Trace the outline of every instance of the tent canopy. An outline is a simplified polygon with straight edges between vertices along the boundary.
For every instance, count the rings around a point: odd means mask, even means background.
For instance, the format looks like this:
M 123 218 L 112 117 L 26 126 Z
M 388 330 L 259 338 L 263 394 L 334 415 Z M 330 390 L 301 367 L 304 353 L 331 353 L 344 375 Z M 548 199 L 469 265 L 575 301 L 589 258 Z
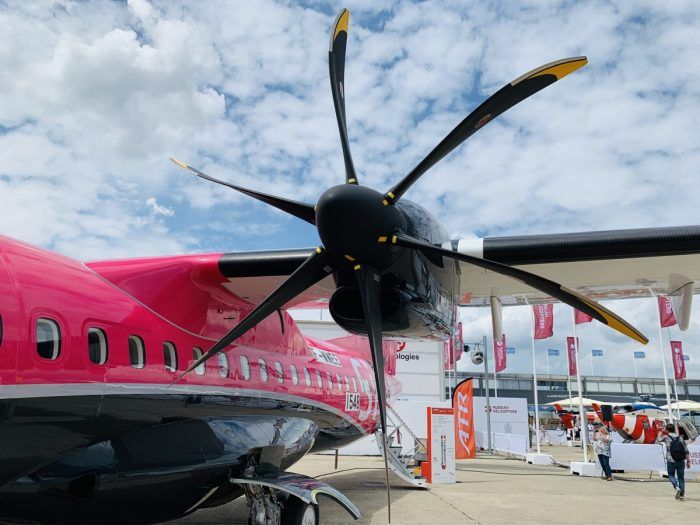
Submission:
M 672 410 L 677 410 L 696 411 L 700 412 L 700 402 L 689 400 L 681 400 L 677 402 L 672 402 L 670 406 Z M 667 409 L 668 405 L 661 406 L 662 409 Z
M 553 405 L 558 404 L 563 406 L 566 405 L 572 405 L 578 408 L 579 402 L 579 396 L 575 397 L 567 398 L 561 400 L 553 401 L 546 405 Z M 602 404 L 611 404 L 609 403 L 596 400 L 584 397 L 581 398 L 583 406 L 591 408 L 593 404 L 601 405 Z

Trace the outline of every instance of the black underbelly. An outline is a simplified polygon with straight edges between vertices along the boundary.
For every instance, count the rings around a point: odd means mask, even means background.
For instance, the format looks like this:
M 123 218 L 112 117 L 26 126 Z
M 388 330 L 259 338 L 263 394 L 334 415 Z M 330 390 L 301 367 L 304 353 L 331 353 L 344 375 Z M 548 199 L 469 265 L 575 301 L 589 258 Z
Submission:
M 71 396 L 4 400 L 0 403 L 3 419 L 0 425 L 0 516 L 51 522 L 101 521 L 156 522 L 181 516 L 214 488 L 218 487 L 208 501 L 229 500 L 221 496 L 233 490 L 227 479 L 242 475 L 252 467 L 256 472 L 288 468 L 311 450 L 341 446 L 362 436 L 359 429 L 339 414 L 297 401 L 272 399 L 255 396 L 168 395 Z

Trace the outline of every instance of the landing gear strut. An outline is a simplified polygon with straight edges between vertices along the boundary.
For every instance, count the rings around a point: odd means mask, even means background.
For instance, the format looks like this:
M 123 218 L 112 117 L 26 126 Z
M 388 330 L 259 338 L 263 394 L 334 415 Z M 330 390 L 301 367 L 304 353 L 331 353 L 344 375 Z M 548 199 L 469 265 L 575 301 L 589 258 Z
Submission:
M 248 525 L 319 525 L 319 515 L 318 506 L 312 503 L 307 503 L 298 498 L 265 486 L 255 485 L 248 485 L 244 487 L 246 499 L 249 507 Z

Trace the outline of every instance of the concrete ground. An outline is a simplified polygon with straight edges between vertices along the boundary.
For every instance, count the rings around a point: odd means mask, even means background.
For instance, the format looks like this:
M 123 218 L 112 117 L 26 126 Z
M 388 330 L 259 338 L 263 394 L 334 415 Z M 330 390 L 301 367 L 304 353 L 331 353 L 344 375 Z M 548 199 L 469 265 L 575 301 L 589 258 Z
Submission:
M 671 484 L 655 475 L 650 481 L 648 472 L 626 473 L 609 482 L 596 478 L 582 478 L 570 475 L 566 469 L 553 466 L 532 466 L 520 460 L 482 454 L 475 459 L 458 462 L 457 483 L 453 485 L 433 485 L 430 490 L 415 489 L 391 474 L 392 494 L 392 523 L 448 525 L 453 524 L 563 524 L 572 525 L 614 521 L 615 525 L 663 523 L 697 523 L 700 515 L 700 483 L 688 482 L 686 502 L 675 501 Z M 362 510 L 363 516 L 357 523 L 333 501 L 320 497 L 321 524 L 378 524 L 387 522 L 386 497 L 384 483 L 383 460 L 378 457 L 362 457 L 340 456 L 338 471 L 333 469 L 333 456 L 309 455 L 291 470 L 323 479 L 346 494 Z M 240 499 L 219 508 L 201 510 L 185 518 L 172 523 L 200 524 L 246 524 L 246 503 Z M 543 452 L 552 453 L 558 461 L 580 460 L 581 448 L 544 447 Z

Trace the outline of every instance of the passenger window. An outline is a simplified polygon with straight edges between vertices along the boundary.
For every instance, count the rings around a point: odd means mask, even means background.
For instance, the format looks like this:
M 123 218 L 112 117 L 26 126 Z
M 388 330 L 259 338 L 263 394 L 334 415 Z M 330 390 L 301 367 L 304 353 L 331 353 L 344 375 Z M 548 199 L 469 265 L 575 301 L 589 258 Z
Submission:
M 332 378 L 330 373 L 326 373 L 327 384 L 330 391 L 331 390 L 333 389 L 333 385 Z
M 349 379 L 347 374 L 344 374 L 344 380 L 345 388 L 348 392 L 350 389 Z
M 245 356 L 240 356 L 240 362 L 242 374 L 244 379 L 246 380 L 250 379 L 250 370 L 249 361 L 247 357 Z
M 351 378 L 352 382 L 352 386 L 353 392 L 357 392 L 357 382 L 354 376 L 352 377 Z
M 198 347 L 193 347 L 193 356 L 194 362 L 196 362 L 203 357 L 203 350 Z M 204 375 L 206 371 L 206 367 L 205 363 L 202 363 L 196 367 L 194 371 L 198 375 Z
M 307 387 L 311 387 L 312 386 L 312 382 L 311 375 L 308 369 L 309 368 L 304 367 L 304 372 L 306 384 Z
M 277 374 L 277 379 L 278 383 L 283 383 L 284 379 L 283 367 L 282 366 L 280 362 L 275 362 L 275 367 Z
M 291 363 L 290 367 L 290 371 L 292 379 L 292 381 L 294 385 L 298 385 L 299 381 L 297 369 L 295 365 Z
M 266 363 L 265 360 L 261 359 L 259 361 L 259 368 L 260 378 L 263 382 L 267 382 L 269 376 Z
M 340 374 L 336 374 L 336 382 L 339 390 L 343 390 L 342 381 Z
M 217 359 L 219 371 L 219 375 L 224 378 L 228 377 L 230 369 L 228 357 L 224 352 L 219 352 L 217 355 Z
M 317 370 L 316 373 L 317 384 L 318 388 L 323 388 L 323 383 L 322 376 L 321 372 Z
M 37 351 L 40 356 L 45 359 L 55 360 L 59 357 L 61 344 L 60 330 L 58 325 L 54 320 L 43 318 L 38 318 L 36 326 L 36 333 Z
M 145 348 L 143 340 L 138 336 L 134 335 L 130 335 L 128 340 L 130 364 L 134 368 L 140 369 L 145 367 Z
M 177 370 L 178 361 L 177 357 L 177 353 L 175 345 L 171 342 L 163 342 L 164 361 L 165 367 L 167 371 L 174 372 Z
M 88 348 L 89 358 L 92 363 L 100 365 L 104 365 L 107 361 L 108 351 L 107 337 L 105 332 L 101 328 L 91 327 L 88 330 Z

